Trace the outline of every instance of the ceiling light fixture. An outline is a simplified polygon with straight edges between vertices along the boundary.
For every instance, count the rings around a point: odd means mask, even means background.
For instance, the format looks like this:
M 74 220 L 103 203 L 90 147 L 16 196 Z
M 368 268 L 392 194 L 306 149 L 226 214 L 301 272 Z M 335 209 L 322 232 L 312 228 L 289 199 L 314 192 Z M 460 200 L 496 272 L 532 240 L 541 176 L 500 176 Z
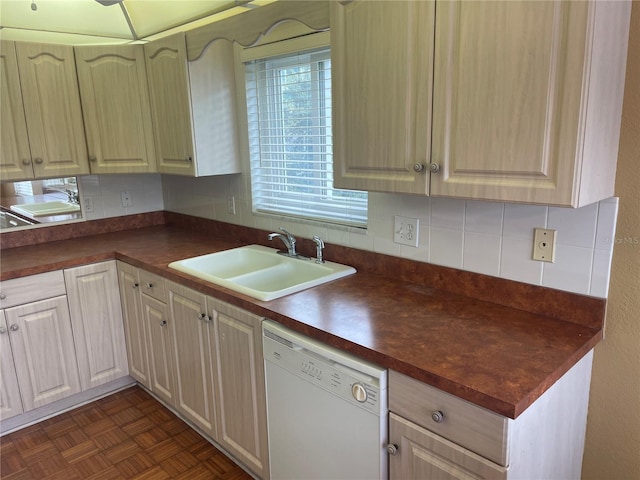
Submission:
M 104 6 L 109 6 L 120 3 L 124 0 L 94 0 Z

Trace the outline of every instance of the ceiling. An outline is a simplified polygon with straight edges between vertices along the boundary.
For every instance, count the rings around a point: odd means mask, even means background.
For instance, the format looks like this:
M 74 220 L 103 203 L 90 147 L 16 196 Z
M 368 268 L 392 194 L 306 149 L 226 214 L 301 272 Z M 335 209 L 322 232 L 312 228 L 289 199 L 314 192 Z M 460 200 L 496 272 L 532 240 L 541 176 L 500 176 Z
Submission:
M 225 18 L 274 1 L 275 0 L 230 0 L 0 0 L 0 38 L 10 40 L 78 44 L 109 43 L 126 43 L 138 40 L 148 40 L 176 30 L 193 28 Z

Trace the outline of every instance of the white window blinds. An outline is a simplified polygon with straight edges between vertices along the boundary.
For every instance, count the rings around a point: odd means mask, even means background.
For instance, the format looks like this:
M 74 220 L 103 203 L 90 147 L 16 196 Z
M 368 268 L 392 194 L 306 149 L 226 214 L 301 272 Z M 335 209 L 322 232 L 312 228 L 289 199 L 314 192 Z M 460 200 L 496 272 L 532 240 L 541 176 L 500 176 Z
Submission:
M 253 205 L 254 211 L 315 220 L 356 227 L 367 227 L 367 192 L 333 189 L 331 117 L 331 69 L 329 48 L 316 50 L 251 61 L 246 64 L 246 85 Z

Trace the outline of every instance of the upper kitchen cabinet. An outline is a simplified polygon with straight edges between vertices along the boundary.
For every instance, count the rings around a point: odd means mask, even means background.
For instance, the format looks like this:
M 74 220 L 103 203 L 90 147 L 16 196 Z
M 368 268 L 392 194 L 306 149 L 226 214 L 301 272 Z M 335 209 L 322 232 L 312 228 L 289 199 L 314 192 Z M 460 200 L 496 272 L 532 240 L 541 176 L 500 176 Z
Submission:
M 195 61 L 187 61 L 185 33 L 173 35 L 144 45 L 145 52 L 159 172 L 163 173 L 193 176 L 201 176 L 240 173 L 240 166 L 235 101 L 234 56 L 232 42 L 222 39 L 212 42 Z
M 352 2 L 330 2 L 332 66 L 334 185 L 338 188 L 423 194 L 428 193 L 428 177 L 423 173 L 414 173 L 414 164 L 428 164 L 430 147 L 432 74 L 433 66 L 433 38 L 435 11 L 435 3 L 424 1 L 406 1 L 398 2 L 357 0 Z
M 90 168 L 93 174 L 117 173 L 143 173 L 156 171 L 156 160 L 144 54 L 144 49 L 142 45 L 75 46 L 76 65 L 81 97 Z
M 7 41 L 0 41 L 0 174 L 0 179 L 5 180 L 15 180 L 34 177 L 31 155 L 29 147 L 18 69 L 14 43 Z
M 334 69 L 334 122 L 335 178 L 337 187 L 579 207 L 613 195 L 622 104 L 630 10 L 630 2 L 414 2 L 366 2 L 331 2 L 332 42 Z
M 24 123 L 18 111 L 21 107 L 18 102 L 18 87 L 10 85 L 16 81 L 14 67 L 7 67 L 11 61 L 10 49 L 3 46 L 2 99 L 2 180 L 71 176 L 89 173 L 79 93 L 72 46 L 17 42 L 15 48 L 30 155 L 24 146 Z M 5 116 L 9 116 L 14 121 L 14 125 L 6 125 Z M 9 145 L 5 147 L 5 134 L 8 130 Z M 5 103 L 5 95 L 13 95 L 11 101 Z M 10 111 L 5 113 L 5 105 L 11 105 Z M 19 171 L 15 168 L 17 161 L 21 164 Z

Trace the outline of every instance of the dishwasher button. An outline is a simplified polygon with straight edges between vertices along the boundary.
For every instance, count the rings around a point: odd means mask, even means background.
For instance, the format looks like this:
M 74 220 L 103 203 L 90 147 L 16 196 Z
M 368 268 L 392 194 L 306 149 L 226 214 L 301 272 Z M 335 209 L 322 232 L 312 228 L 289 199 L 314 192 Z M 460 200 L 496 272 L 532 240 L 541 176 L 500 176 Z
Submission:
M 367 401 L 367 392 L 364 386 L 360 383 L 354 383 L 352 386 L 352 394 L 353 396 L 358 402 L 363 403 Z

